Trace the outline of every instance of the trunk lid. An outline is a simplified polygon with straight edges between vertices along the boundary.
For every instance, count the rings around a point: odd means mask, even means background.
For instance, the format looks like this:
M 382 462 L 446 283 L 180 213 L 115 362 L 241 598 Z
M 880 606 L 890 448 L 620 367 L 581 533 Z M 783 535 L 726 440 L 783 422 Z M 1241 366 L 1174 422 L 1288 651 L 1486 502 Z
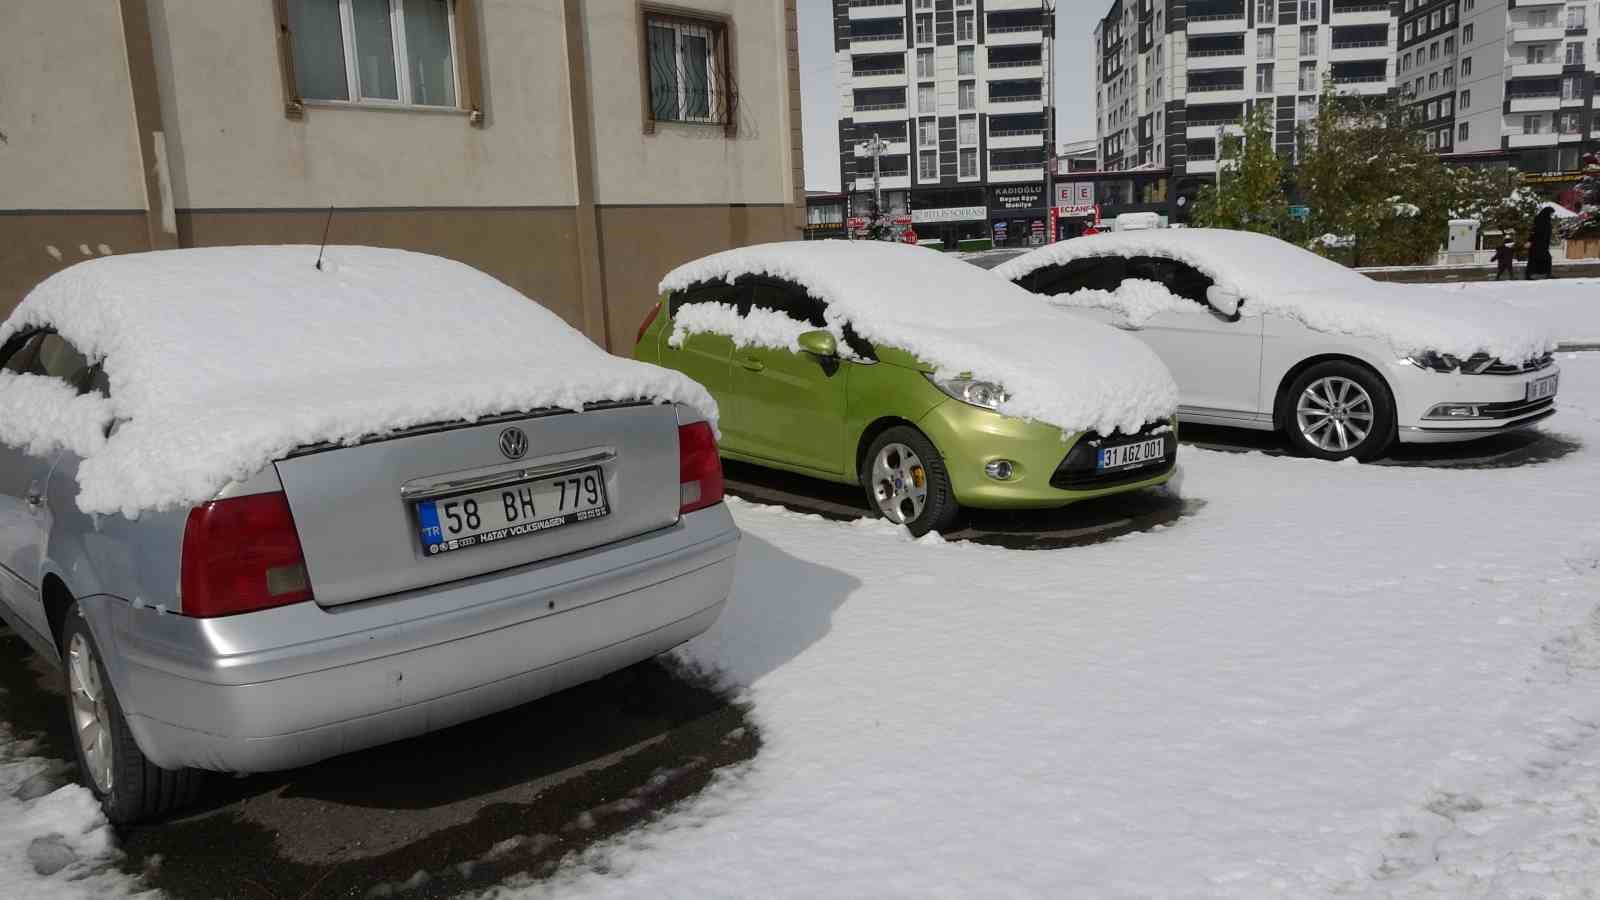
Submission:
M 673 524 L 679 509 L 677 410 L 671 405 L 621 404 L 593 407 L 583 412 L 555 411 L 496 417 L 491 420 L 420 428 L 353 446 L 307 448 L 275 463 L 293 515 L 316 603 L 328 607 L 458 580 L 604 545 Z M 561 484 L 544 481 L 560 474 L 583 481 L 583 474 L 595 474 L 603 485 L 606 514 L 515 535 L 502 528 L 487 542 L 452 550 L 424 543 L 421 528 L 444 515 L 446 502 L 479 492 L 508 490 L 533 499 L 530 483 L 548 484 L 549 492 L 538 496 L 546 522 Z M 496 503 L 482 505 L 482 528 L 504 523 Z M 590 480 L 586 515 L 592 515 L 597 485 Z M 520 506 L 519 522 L 535 522 Z M 450 508 L 459 524 L 462 506 Z M 507 501 L 506 516 L 520 504 Z

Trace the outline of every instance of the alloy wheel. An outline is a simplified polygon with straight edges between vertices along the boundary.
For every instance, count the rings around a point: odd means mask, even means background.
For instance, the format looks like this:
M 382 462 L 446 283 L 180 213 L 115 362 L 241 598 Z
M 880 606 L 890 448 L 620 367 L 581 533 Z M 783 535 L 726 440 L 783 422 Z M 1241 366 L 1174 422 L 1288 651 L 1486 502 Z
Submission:
M 874 459 L 871 472 L 873 495 L 881 514 L 897 524 L 907 524 L 920 518 L 927 501 L 927 474 L 922 462 L 912 449 L 901 443 L 889 443 L 882 448 Z
M 109 794 L 113 787 L 114 755 L 110 725 L 111 721 L 99 665 L 92 648 L 82 634 L 73 634 L 69 646 L 68 676 L 74 729 L 88 772 L 100 794 Z
M 1299 397 L 1296 409 L 1297 425 L 1302 436 L 1314 446 L 1328 453 L 1345 453 L 1360 447 L 1372 430 L 1376 412 L 1372 398 L 1358 382 L 1342 376 L 1329 376 L 1311 382 Z

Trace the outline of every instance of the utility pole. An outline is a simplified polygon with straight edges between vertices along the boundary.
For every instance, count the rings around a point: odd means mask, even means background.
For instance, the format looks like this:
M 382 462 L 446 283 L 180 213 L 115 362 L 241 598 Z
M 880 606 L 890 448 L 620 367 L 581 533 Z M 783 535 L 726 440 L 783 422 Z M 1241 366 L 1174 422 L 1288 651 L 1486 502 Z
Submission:
M 1057 160 L 1055 150 L 1055 81 L 1053 67 L 1053 49 L 1055 34 L 1055 9 L 1054 0 L 1042 0 L 1042 21 L 1044 41 L 1043 58 L 1044 65 L 1043 74 L 1047 87 L 1043 126 L 1044 160 L 1044 193 L 1047 226 L 1050 222 L 1050 211 L 1055 208 L 1054 173 Z M 1047 237 L 1049 241 L 1054 241 L 1057 237 L 1053 230 Z
M 873 215 L 875 219 L 883 216 L 881 180 L 881 156 L 888 148 L 888 143 L 881 140 L 876 130 L 871 140 L 860 143 L 856 145 L 857 156 L 870 155 L 873 161 Z

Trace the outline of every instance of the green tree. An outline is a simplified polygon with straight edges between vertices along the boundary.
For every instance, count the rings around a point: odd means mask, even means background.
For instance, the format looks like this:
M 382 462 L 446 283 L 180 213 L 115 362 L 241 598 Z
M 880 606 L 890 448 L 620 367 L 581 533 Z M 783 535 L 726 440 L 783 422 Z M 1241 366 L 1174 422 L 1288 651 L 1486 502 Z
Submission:
M 1217 182 L 1203 187 L 1196 201 L 1193 222 L 1200 227 L 1221 228 L 1279 235 L 1289 218 L 1289 207 L 1284 185 L 1284 166 L 1275 149 L 1273 109 L 1269 102 L 1256 103 L 1243 122 L 1243 135 L 1227 134 L 1223 137 L 1219 155 Z
M 1449 171 L 1455 196 L 1452 206 L 1452 216 L 1475 219 L 1480 223 L 1480 235 L 1498 234 L 1520 246 L 1529 233 L 1541 203 L 1539 195 L 1525 184 L 1522 175 L 1515 168 L 1481 167 L 1458 167 Z
M 1324 85 L 1316 117 L 1301 133 L 1301 161 L 1298 186 L 1311 211 L 1310 230 L 1316 250 L 1351 265 L 1414 265 L 1432 261 L 1445 240 L 1454 194 L 1452 179 L 1435 155 L 1424 147 L 1421 133 L 1410 124 L 1398 104 L 1386 99 L 1371 100 L 1337 95 L 1330 81 Z

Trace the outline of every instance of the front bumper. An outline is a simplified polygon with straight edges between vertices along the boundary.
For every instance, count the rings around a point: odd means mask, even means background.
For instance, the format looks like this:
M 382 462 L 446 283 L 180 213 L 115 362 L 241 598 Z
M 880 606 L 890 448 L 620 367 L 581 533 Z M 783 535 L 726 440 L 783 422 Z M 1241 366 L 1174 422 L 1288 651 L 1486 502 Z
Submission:
M 591 680 L 668 650 L 705 630 L 716 620 L 730 592 L 739 533 L 724 505 L 686 515 L 674 526 L 585 553 L 422 590 L 326 610 L 310 603 L 219 619 L 194 619 L 132 607 L 118 600 L 98 603 L 90 620 L 98 638 L 109 633 L 113 650 L 105 654 L 136 741 L 150 761 L 164 768 L 192 767 L 238 773 L 285 769 L 459 724 Z
M 1082 434 L 1066 435 L 1056 427 L 1006 416 L 951 399 L 937 405 L 915 424 L 925 432 L 943 455 L 957 501 L 964 506 L 985 509 L 1036 509 L 1060 507 L 1079 501 L 1157 486 L 1171 479 L 1175 469 L 1176 423 L 1173 419 L 1168 458 L 1141 471 L 1137 468 L 1099 485 L 1067 486 L 1056 475 L 1080 443 L 1095 436 Z M 986 463 L 1003 459 L 1013 462 L 1014 476 L 1004 481 L 992 479 L 984 471 Z
M 1398 440 L 1402 443 L 1439 443 L 1468 441 L 1529 428 L 1553 415 L 1556 410 L 1556 396 L 1534 401 L 1526 401 L 1529 383 L 1560 374 L 1559 367 L 1552 364 L 1545 368 L 1514 375 L 1477 375 L 1447 374 L 1421 370 L 1407 363 L 1399 366 L 1392 374 L 1397 396 Z M 1441 404 L 1476 405 L 1481 408 L 1482 417 L 1454 419 L 1427 418 L 1429 411 Z

